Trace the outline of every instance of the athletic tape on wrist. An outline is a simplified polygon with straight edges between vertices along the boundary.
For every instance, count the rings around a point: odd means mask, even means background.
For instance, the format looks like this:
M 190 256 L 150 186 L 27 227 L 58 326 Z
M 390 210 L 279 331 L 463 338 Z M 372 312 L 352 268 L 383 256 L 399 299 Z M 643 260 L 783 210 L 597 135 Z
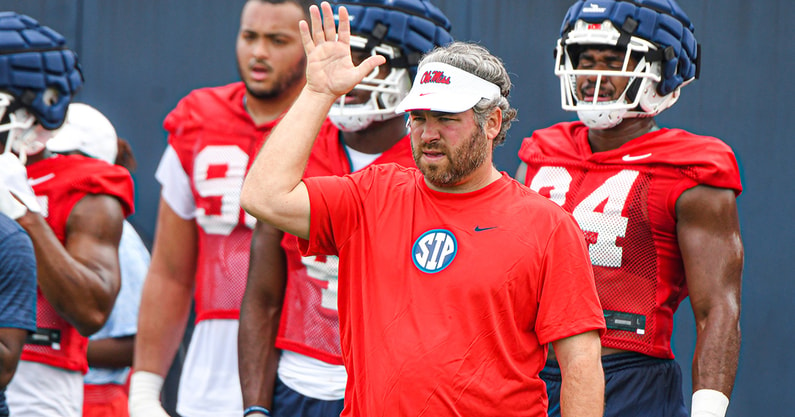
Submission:
M 724 417 L 729 404 L 729 399 L 720 391 L 709 389 L 701 389 L 692 394 L 692 398 L 691 417 Z
M 160 392 L 164 381 L 164 377 L 154 373 L 143 371 L 137 371 L 132 374 L 130 381 L 129 404 L 130 417 L 168 417 L 160 402 Z
M 131 388 L 139 392 L 156 393 L 158 400 L 159 398 L 160 391 L 164 382 L 164 378 L 157 374 L 144 371 L 135 371 L 131 377 Z

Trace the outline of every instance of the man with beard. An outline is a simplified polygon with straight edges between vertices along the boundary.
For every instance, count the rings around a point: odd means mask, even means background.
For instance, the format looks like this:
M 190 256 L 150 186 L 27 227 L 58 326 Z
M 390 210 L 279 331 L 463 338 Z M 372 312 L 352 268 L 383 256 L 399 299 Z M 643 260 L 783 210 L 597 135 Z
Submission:
M 130 410 L 133 417 L 167 417 L 160 403 L 160 389 L 184 334 L 193 298 L 195 302 L 196 324 L 187 352 L 178 389 L 177 413 L 185 417 L 238 417 L 243 409 L 237 362 L 237 339 L 239 308 L 245 287 L 254 218 L 245 214 L 240 208 L 239 197 L 243 179 L 251 160 L 281 116 L 298 95 L 304 84 L 305 59 L 297 23 L 306 17 L 313 0 L 248 0 L 243 7 L 236 45 L 237 62 L 242 81 L 221 87 L 197 89 L 184 98 L 165 119 L 164 126 L 169 134 L 169 143 L 156 174 L 162 188 L 151 265 L 143 288 L 130 394 Z
M 267 233 L 265 247 L 252 247 L 252 257 L 266 257 L 263 270 L 250 269 L 241 311 L 239 339 L 239 366 L 245 406 L 252 417 L 270 412 L 279 417 L 338 417 L 343 407 L 347 375 L 342 362 L 337 305 L 338 260 L 336 256 L 301 256 L 297 236 L 282 233 L 265 223 L 259 222 L 253 234 Z M 437 46 L 452 42 L 449 19 L 429 0 L 404 0 L 398 4 L 391 0 L 340 0 L 332 3 L 333 10 L 343 5 L 350 10 L 352 59 L 356 64 L 373 55 L 383 55 L 388 62 L 369 74 L 349 92 L 338 99 L 329 111 L 329 119 L 337 129 L 329 134 L 321 133 L 315 142 L 304 176 L 346 175 L 374 164 L 394 163 L 404 166 L 414 166 L 404 113 L 395 111 L 400 101 L 408 95 L 420 56 Z
M 307 85 L 259 153 L 244 183 L 241 198 L 243 208 L 259 219 L 299 237 L 303 255 L 339 255 L 338 306 L 343 360 L 348 373 L 343 416 L 373 416 L 377 415 L 490 416 L 519 415 L 546 416 L 546 391 L 538 374 L 544 365 L 547 344 L 554 344 L 564 370 L 564 416 L 601 416 L 604 381 L 599 358 L 599 333 L 605 327 L 581 230 L 564 210 L 493 168 L 493 147 L 502 142 L 515 113 L 507 99 L 512 84 L 501 61 L 479 45 L 458 42 L 433 50 L 420 61 L 410 94 L 398 105 L 398 112 L 410 111 L 410 138 L 417 169 L 390 164 L 374 165 L 351 175 L 301 178 L 315 139 L 332 104 L 386 59 L 372 55 L 356 67 L 351 58 L 348 10 L 339 7 L 339 33 L 335 29 L 331 6 L 323 1 L 323 24 L 317 7 L 311 7 L 312 33 L 306 22 L 301 22 L 301 34 L 307 54 Z

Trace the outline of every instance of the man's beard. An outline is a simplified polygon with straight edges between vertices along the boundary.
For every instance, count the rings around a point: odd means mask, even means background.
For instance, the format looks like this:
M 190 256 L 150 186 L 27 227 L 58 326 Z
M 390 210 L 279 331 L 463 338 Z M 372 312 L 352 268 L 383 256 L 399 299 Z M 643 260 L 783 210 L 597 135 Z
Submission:
M 453 150 L 434 144 L 416 147 L 412 144 L 412 151 L 415 163 L 428 181 L 432 184 L 441 187 L 450 187 L 458 184 L 483 164 L 489 156 L 488 151 L 490 145 L 482 129 L 478 128 L 470 137 L 468 141 L 462 144 L 460 148 Z M 421 160 L 423 150 L 440 150 L 445 152 L 447 164 L 431 165 L 423 164 Z
M 253 87 L 249 83 L 244 81 L 246 89 L 249 94 L 256 99 L 265 100 L 277 98 L 283 94 L 287 90 L 297 84 L 300 79 L 304 76 L 306 57 L 299 61 L 295 67 L 289 69 L 281 74 L 274 81 L 270 87 L 265 87 L 257 89 Z M 239 67 L 240 78 L 245 81 L 243 70 Z M 268 69 L 273 69 L 269 65 Z

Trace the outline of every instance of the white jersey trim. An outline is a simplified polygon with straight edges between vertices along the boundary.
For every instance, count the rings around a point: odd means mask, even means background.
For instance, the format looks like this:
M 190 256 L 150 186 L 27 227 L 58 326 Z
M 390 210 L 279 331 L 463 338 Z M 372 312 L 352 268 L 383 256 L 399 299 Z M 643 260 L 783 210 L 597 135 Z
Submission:
M 83 391 L 83 375 L 79 372 L 62 369 L 30 361 L 20 360 L 15 375 L 6 389 L 5 393 L 11 416 L 47 416 L 70 417 L 82 417 Z
M 194 329 L 184 362 L 178 390 L 177 412 L 183 417 L 241 417 L 243 408 L 242 393 L 239 379 L 237 353 L 238 320 L 230 319 L 201 320 Z
M 155 173 L 155 177 L 162 186 L 161 193 L 161 197 L 179 217 L 185 220 L 193 220 L 196 216 L 196 205 L 191 188 L 189 177 L 183 168 L 176 152 L 171 145 L 168 145 L 162 156 L 161 160 Z
M 287 387 L 305 396 L 326 401 L 333 401 L 343 399 L 348 376 L 343 365 L 332 365 L 316 359 L 287 350 L 282 350 L 277 372 L 280 379 Z

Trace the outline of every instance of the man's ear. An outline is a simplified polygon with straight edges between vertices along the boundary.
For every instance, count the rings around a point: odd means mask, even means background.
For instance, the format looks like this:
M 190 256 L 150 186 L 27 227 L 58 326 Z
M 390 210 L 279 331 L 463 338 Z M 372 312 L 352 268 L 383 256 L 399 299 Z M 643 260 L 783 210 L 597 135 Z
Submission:
M 502 124 L 502 112 L 501 108 L 497 107 L 492 112 L 488 117 L 485 124 L 484 128 L 486 135 L 489 140 L 494 140 L 501 130 Z

